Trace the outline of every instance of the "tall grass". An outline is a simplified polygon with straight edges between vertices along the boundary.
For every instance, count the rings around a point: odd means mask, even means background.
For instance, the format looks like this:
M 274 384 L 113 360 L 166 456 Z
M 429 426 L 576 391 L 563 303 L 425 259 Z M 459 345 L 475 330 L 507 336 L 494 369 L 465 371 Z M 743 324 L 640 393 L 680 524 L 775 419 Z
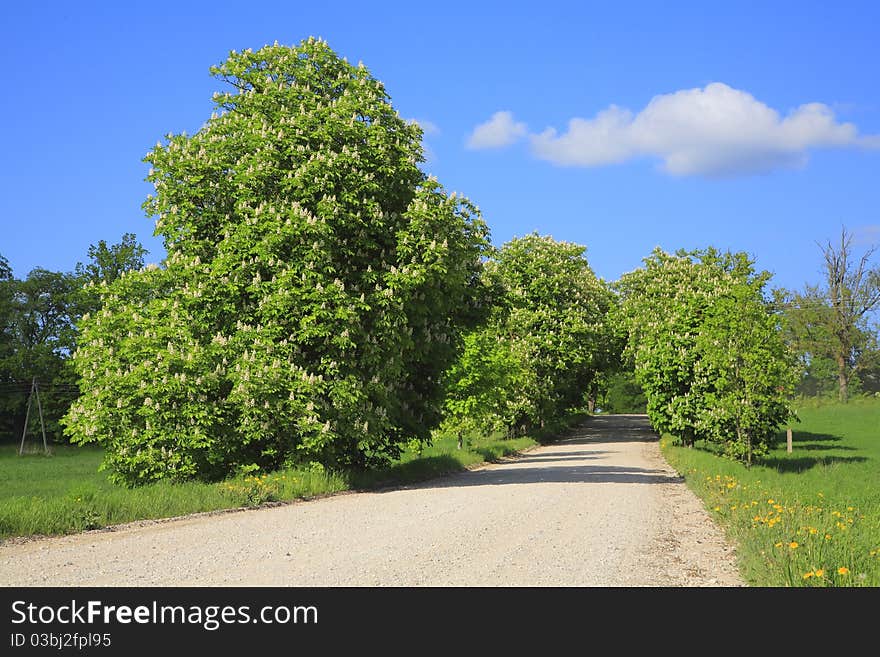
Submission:
M 856 399 L 847 404 L 806 402 L 798 411 L 800 422 L 793 423 L 793 451 L 787 454 L 784 430 L 776 446 L 762 463 L 748 468 L 700 449 L 674 446 L 669 436 L 664 436 L 660 445 L 668 461 L 676 468 L 736 544 L 740 569 L 748 584 L 755 586 L 880 586 L 880 404 L 878 399 Z

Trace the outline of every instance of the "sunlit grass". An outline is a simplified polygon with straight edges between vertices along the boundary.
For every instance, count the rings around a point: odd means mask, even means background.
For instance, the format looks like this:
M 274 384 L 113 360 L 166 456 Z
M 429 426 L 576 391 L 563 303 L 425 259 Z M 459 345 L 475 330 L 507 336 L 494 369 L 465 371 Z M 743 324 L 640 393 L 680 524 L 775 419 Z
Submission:
M 755 586 L 880 586 L 880 455 L 880 400 L 855 400 L 849 404 L 813 405 L 800 409 L 800 423 L 793 424 L 793 453 L 787 454 L 784 431 L 777 446 L 763 463 L 749 468 L 698 449 L 673 446 L 669 436 L 660 441 L 665 456 L 682 475 L 737 546 L 740 569 L 747 582 Z
M 485 461 L 491 461 L 530 447 L 584 416 L 572 414 L 544 432 L 512 439 L 499 436 L 467 436 L 462 449 L 457 448 L 457 438 L 451 435 L 438 435 L 429 447 L 407 449 L 398 461 L 385 470 L 365 473 L 335 473 L 318 469 L 300 468 L 237 476 L 217 483 L 190 482 L 177 484 L 162 482 L 130 489 L 112 484 L 99 469 L 104 454 L 98 448 L 55 445 L 50 456 L 39 454 L 18 455 L 17 445 L 0 445 L 0 538 L 63 534 L 140 520 L 166 518 L 196 513 L 307 499 L 347 490 L 409 483 L 458 471 Z

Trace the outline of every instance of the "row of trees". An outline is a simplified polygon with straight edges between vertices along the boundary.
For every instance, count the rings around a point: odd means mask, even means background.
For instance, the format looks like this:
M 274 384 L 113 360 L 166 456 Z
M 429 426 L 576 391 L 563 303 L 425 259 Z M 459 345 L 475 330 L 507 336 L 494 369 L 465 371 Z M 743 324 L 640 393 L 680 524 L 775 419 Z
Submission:
M 83 392 L 62 422 L 74 443 L 98 442 L 106 447 L 106 462 L 117 481 L 134 485 L 160 479 L 218 479 L 231 473 L 313 462 L 336 468 L 370 468 L 397 457 L 410 440 L 427 442 L 442 420 L 464 426 L 517 431 L 543 423 L 580 402 L 613 353 L 605 317 L 614 297 L 588 266 L 583 247 L 532 234 L 495 249 L 477 208 L 420 171 L 422 130 L 396 113 L 383 87 L 364 67 L 341 60 L 323 41 L 311 39 L 294 48 L 268 46 L 256 52 L 235 52 L 211 72 L 230 87 L 214 96 L 217 111 L 196 135 L 170 135 L 147 155 L 156 192 L 145 204 L 168 251 L 163 266 L 130 272 L 100 286 L 101 308 L 80 320 L 81 338 L 73 360 Z
M 766 299 L 767 273 L 757 273 L 747 256 L 714 251 L 668 254 L 656 250 L 641 268 L 610 286 L 593 274 L 582 246 L 531 233 L 494 249 L 478 208 L 422 173 L 421 129 L 395 112 L 383 86 L 366 69 L 339 58 L 323 41 L 311 39 L 292 49 L 276 45 L 234 53 L 211 73 L 228 86 L 214 95 L 215 113 L 195 135 L 170 134 L 146 156 L 155 193 L 143 204 L 168 252 L 161 265 L 143 267 L 143 251 L 129 240 L 115 250 L 101 244 L 76 274 L 81 307 L 66 320 L 76 336 L 51 351 L 74 369 L 80 393 L 60 422 L 73 443 L 101 443 L 113 479 L 132 486 L 164 478 L 217 480 L 232 473 L 274 469 L 286 464 L 316 463 L 335 468 L 369 468 L 389 462 L 412 440 L 428 442 L 437 427 L 514 433 L 543 424 L 571 408 L 589 404 L 614 385 L 627 390 L 627 367 L 641 386 L 654 427 L 693 441 L 702 437 L 719 443 L 729 455 L 749 461 L 764 450 L 776 426 L 787 418 L 797 371 L 776 307 Z

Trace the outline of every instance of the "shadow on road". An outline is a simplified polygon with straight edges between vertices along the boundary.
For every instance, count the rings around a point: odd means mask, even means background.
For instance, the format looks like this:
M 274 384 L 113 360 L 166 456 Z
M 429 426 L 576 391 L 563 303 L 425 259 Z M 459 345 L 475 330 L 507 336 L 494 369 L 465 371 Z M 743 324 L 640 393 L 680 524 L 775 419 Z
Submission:
M 603 465 L 591 462 L 606 459 L 619 451 L 613 448 L 613 444 L 657 441 L 658 437 L 651 429 L 646 416 L 629 415 L 591 417 L 564 437 L 548 445 L 539 453 L 530 453 L 510 459 L 502 465 L 460 473 L 416 484 L 408 487 L 431 488 L 542 483 L 620 483 L 659 484 L 682 482 L 682 478 L 669 471 L 619 465 Z
M 569 436 L 561 439 L 559 443 L 569 444 L 573 443 L 578 444 L 584 441 L 589 441 L 606 443 L 623 442 L 651 442 L 659 440 L 657 434 L 652 430 L 647 415 L 607 415 L 590 417 L 579 427 L 573 429 Z
M 633 467 L 590 465 L 577 465 L 532 467 L 519 467 L 512 464 L 514 467 L 496 468 L 477 470 L 458 474 L 419 485 L 418 488 L 429 487 L 440 488 L 472 486 L 549 483 L 633 483 L 648 484 L 681 482 L 681 478 L 666 471 Z

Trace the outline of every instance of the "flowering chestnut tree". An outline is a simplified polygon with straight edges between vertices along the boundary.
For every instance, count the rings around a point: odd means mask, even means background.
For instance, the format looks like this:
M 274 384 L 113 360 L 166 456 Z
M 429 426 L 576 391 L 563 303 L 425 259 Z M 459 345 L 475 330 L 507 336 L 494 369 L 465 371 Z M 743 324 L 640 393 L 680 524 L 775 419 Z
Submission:
M 581 406 L 595 378 L 615 356 L 616 345 L 608 318 L 614 299 L 610 290 L 593 272 L 586 258 L 584 246 L 533 233 L 507 242 L 485 263 L 486 288 L 494 292 L 492 311 L 486 324 L 467 337 L 467 346 L 461 358 L 447 374 L 447 417 L 452 424 L 473 424 L 489 429 L 542 425 L 570 408 Z
M 645 261 L 645 266 L 623 276 L 618 283 L 622 298 L 620 319 L 628 338 L 627 353 L 634 363 L 636 378 L 646 394 L 648 414 L 655 429 L 675 435 L 687 446 L 701 438 L 718 443 L 727 455 L 751 463 L 752 457 L 765 452 L 779 425 L 792 417 L 790 399 L 797 373 L 792 352 L 787 348 L 777 319 L 763 293 L 770 274 L 755 272 L 752 261 L 743 253 L 723 253 L 711 248 L 701 251 L 667 253 L 657 248 Z
M 362 65 L 350 65 L 321 40 L 309 39 L 292 48 L 276 45 L 235 53 L 211 72 L 228 86 L 214 95 L 215 112 L 196 134 L 170 134 L 146 155 L 155 192 L 144 204 L 168 250 L 163 264 L 128 273 L 102 288 L 102 308 L 82 322 L 82 337 L 74 359 L 84 392 L 65 419 L 66 429 L 76 443 L 97 442 L 106 447 L 106 465 L 116 480 L 133 485 L 160 479 L 217 479 L 240 470 L 271 469 L 286 463 L 320 463 L 329 467 L 369 467 L 397 456 L 406 441 L 426 438 L 442 416 L 441 374 L 461 350 L 461 334 L 479 319 L 482 257 L 488 246 L 488 230 L 474 204 L 445 190 L 418 168 L 423 159 L 420 127 L 399 117 L 381 83 Z

